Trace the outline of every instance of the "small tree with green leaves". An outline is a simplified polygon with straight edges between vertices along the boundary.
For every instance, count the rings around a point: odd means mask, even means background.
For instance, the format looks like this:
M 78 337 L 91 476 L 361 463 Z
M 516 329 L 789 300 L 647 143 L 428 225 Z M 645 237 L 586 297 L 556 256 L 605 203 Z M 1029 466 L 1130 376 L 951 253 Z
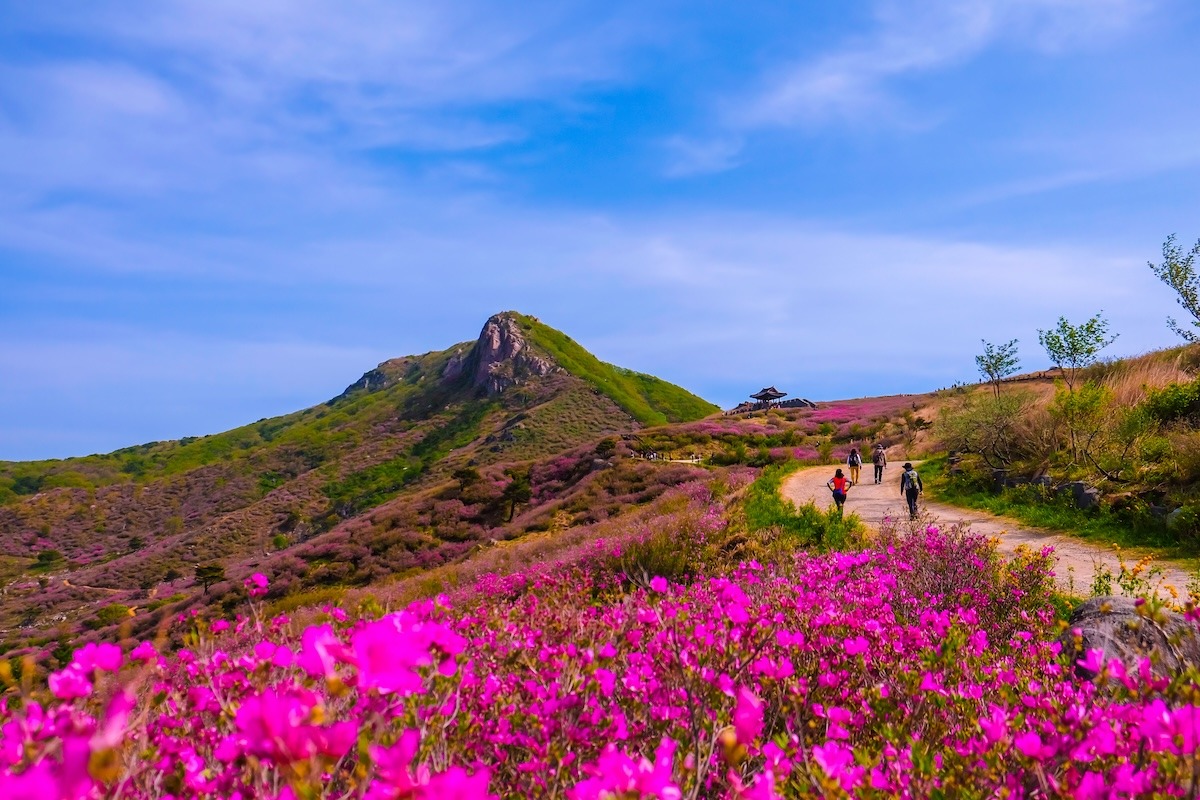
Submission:
M 997 345 L 981 339 L 985 351 L 975 358 L 980 373 L 987 381 L 991 383 L 996 397 L 1000 395 L 1000 385 L 1003 378 L 1013 374 L 1019 369 L 1019 359 L 1017 355 L 1018 340 L 1014 339 L 1004 344 Z
M 511 479 L 502 492 L 502 500 L 508 504 L 508 513 L 507 520 L 511 521 L 515 515 L 517 506 L 529 502 L 533 496 L 528 471 L 520 471 L 510 470 L 508 473 Z
M 1163 244 L 1163 261 L 1160 265 L 1148 261 L 1148 265 L 1157 277 L 1173 289 L 1177 295 L 1177 301 L 1193 318 L 1192 327 L 1200 328 L 1200 279 L 1197 275 L 1195 265 L 1197 257 L 1200 253 L 1200 239 L 1186 255 L 1176 241 L 1176 236 L 1172 233 Z M 1168 327 L 1184 339 L 1192 343 L 1200 341 L 1200 336 L 1196 332 L 1180 326 L 1174 318 L 1168 316 Z
M 195 579 L 204 587 L 204 593 L 207 595 L 211 586 L 226 579 L 224 567 L 218 564 L 208 564 L 206 565 L 198 565 L 195 569 Z
M 1109 335 L 1108 324 L 1101 312 L 1079 325 L 1071 325 L 1065 317 L 1060 317 L 1054 330 L 1038 330 L 1039 340 L 1053 364 L 1061 370 L 1069 392 L 1074 392 L 1078 371 L 1094 363 L 1097 359 L 1099 352 L 1110 345 L 1118 338 L 1117 334 Z
M 978 455 L 989 468 L 1006 470 L 1015 460 L 1032 455 L 1031 443 L 1024 427 L 1024 421 L 1033 405 L 1033 395 L 1027 392 L 1015 391 L 993 396 L 973 394 L 965 396 L 959 405 L 942 409 L 935 425 L 935 434 L 946 449 Z
M 1061 370 L 1067 391 L 1061 403 L 1062 419 L 1068 428 L 1072 457 L 1077 461 L 1079 457 L 1079 433 L 1081 425 L 1085 422 L 1081 404 L 1075 401 L 1076 381 L 1079 370 L 1093 364 L 1097 359 L 1099 352 L 1116 340 L 1117 334 L 1109 335 L 1108 324 L 1100 312 L 1080 325 L 1071 325 L 1065 317 L 1060 317 L 1054 330 L 1039 330 L 1039 340 L 1053 364 Z

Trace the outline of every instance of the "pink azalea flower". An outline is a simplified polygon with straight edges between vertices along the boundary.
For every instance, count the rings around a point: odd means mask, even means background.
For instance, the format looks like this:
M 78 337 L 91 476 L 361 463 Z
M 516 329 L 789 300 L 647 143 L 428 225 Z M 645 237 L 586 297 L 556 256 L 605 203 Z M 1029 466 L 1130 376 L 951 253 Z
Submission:
M 93 689 L 92 683 L 82 668 L 73 663 L 64 670 L 49 674 L 48 684 L 51 691 L 56 697 L 62 700 L 71 700 L 89 696 Z
M 1031 731 L 1027 731 L 1016 736 L 1013 743 L 1017 750 L 1023 755 L 1030 758 L 1040 758 L 1043 752 L 1043 743 L 1041 737 L 1035 732 Z
M 850 791 L 860 783 L 865 772 L 863 768 L 855 766 L 854 753 L 848 746 L 836 741 L 829 741 L 822 745 L 817 745 L 812 748 L 813 759 L 822 770 L 830 777 L 838 781 L 843 790 Z
M 375 689 L 384 694 L 393 693 L 412 694 L 423 690 L 423 680 L 417 668 L 437 664 L 441 673 L 448 676 L 454 673 L 454 656 L 465 647 L 465 640 L 444 626 L 436 623 L 420 621 L 407 612 L 401 612 L 367 623 L 353 634 L 351 642 L 353 663 L 358 667 L 360 685 L 365 688 Z
M 1089 649 L 1083 659 L 1077 660 L 1077 665 L 1084 670 L 1091 673 L 1098 673 L 1102 671 L 1104 664 L 1104 651 L 1101 649 Z
M 88 643 L 74 652 L 73 663 L 86 672 L 97 670 L 115 672 L 120 669 L 123 658 L 121 648 L 117 645 L 109 643 Z
M 259 597 L 263 596 L 267 593 L 269 585 L 269 580 L 265 575 L 259 572 L 255 572 L 249 577 L 244 580 L 243 584 L 251 597 Z
M 600 668 L 595 671 L 594 676 L 598 683 L 600 684 L 601 692 L 605 697 L 611 697 L 614 691 L 616 683 L 616 676 L 611 670 Z
M 335 758 L 342 756 L 353 745 L 357 735 L 357 726 L 349 721 L 325 726 L 314 725 L 308 722 L 314 703 L 311 697 L 296 690 L 282 692 L 269 688 L 258 695 L 247 698 L 238 709 L 235 716 L 235 724 L 242 737 L 242 746 L 247 753 L 271 760 L 279 764 L 288 764 L 320 755 Z
M 489 780 L 487 772 L 469 774 L 460 767 L 453 767 L 445 772 L 431 777 L 418 796 L 422 800 L 486 800 L 495 797 L 487 792 Z
M 601 754 L 597 762 L 588 769 L 594 776 L 579 783 L 567 794 L 572 800 L 606 800 L 614 795 L 619 796 L 630 793 L 640 796 L 646 795 L 663 800 L 681 800 L 682 792 L 672 779 L 675 742 L 664 737 L 658 749 L 653 763 L 644 758 L 636 760 L 618 750 L 610 744 Z
M 143 641 L 136 646 L 129 654 L 130 660 L 148 662 L 157 659 L 157 652 L 153 643 L 148 641 Z
M 846 639 L 843 644 L 846 653 L 851 656 L 855 656 L 867 652 L 870 647 L 870 642 L 864 637 L 858 636 L 851 639 Z
M 349 654 L 339 638 L 335 634 L 329 624 L 308 627 L 302 635 L 300 651 L 295 662 L 311 676 L 328 678 L 335 676 L 338 663 L 349 660 Z
M 1074 792 L 1074 800 L 1107 800 L 1110 796 L 1108 785 L 1103 775 L 1099 773 L 1089 771 L 1084 774 Z
M 737 693 L 737 702 L 733 715 L 733 724 L 738 742 L 745 744 L 749 744 L 755 741 L 761 734 L 763 727 L 763 702 L 746 687 L 742 687 Z

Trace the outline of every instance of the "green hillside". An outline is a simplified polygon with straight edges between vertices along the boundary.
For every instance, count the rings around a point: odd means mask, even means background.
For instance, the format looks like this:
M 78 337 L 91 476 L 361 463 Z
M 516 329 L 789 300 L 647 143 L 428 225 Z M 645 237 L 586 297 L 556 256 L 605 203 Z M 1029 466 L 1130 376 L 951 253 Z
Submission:
M 530 342 L 543 351 L 567 371 L 582 379 L 608 397 L 643 425 L 652 425 L 692 421 L 717 412 L 718 407 L 680 387 L 652 376 L 621 368 L 601 361 L 568 336 L 532 317 L 514 313 Z
M 407 407 L 422 394 L 424 376 L 436 375 L 448 356 L 442 352 L 416 358 L 407 376 L 386 391 L 358 394 L 282 416 L 264 419 L 222 433 L 134 445 L 110 453 L 63 459 L 22 462 L 0 462 L 0 504 L 53 488 L 95 488 L 129 481 L 140 483 L 182 474 L 210 465 L 244 465 L 246 472 L 297 472 L 317 466 L 360 444 L 365 430 L 405 412 Z
M 313 468 L 333 464 L 380 437 L 382 431 L 393 437 L 437 415 L 450 404 L 475 402 L 468 389 L 443 384 L 440 378 L 448 360 L 464 346 L 460 344 L 450 349 L 386 361 L 336 399 L 304 410 L 247 424 L 221 433 L 134 445 L 110 453 L 55 460 L 0 463 L 0 505 L 12 504 L 43 491 L 58 489 L 94 489 L 125 483 L 145 484 L 167 478 L 182 477 L 199 469 L 218 466 L 228 475 L 252 475 L 262 494 Z M 603 363 L 566 335 L 530 317 L 512 312 L 505 314 L 518 322 L 532 347 L 555 361 L 563 370 L 604 395 L 643 426 L 695 420 L 718 411 L 715 406 L 677 386 L 657 378 Z M 533 434 L 536 418 L 514 433 L 517 445 Z M 604 429 L 604 409 L 594 410 L 601 420 L 589 428 Z M 571 391 L 561 386 L 559 401 L 565 401 Z M 569 437 L 563 446 L 574 445 L 576 437 Z M 409 468 L 408 481 L 420 473 Z M 576 407 L 573 416 L 588 415 Z

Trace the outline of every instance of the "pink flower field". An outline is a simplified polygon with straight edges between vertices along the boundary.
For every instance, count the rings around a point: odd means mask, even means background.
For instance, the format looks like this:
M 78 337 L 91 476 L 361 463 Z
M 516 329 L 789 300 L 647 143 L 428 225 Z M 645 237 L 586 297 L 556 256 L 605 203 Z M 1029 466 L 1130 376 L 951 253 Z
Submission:
M 305 624 L 260 616 L 268 576 L 247 578 L 248 612 L 232 620 L 187 617 L 176 622 L 184 647 L 167 653 L 163 643 L 88 644 L 42 686 L 13 679 L 0 707 L 0 787 L 7 798 L 573 798 L 660 798 L 1195 797 L 1200 718 L 1195 677 L 1155 678 L 1147 663 L 1129 670 L 1088 653 L 1085 666 L 1103 670 L 1095 682 L 1078 679 L 1061 654 L 1049 601 L 1050 575 L 1044 552 L 1004 564 L 981 536 L 931 527 L 915 532 L 882 531 L 870 549 L 855 553 L 797 554 L 773 565 L 747 561 L 729 572 L 677 584 L 659 576 L 638 587 L 607 568 L 618 545 L 595 544 L 596 557 L 505 575 L 485 575 L 466 591 L 392 611 L 358 615 L 329 607 Z M 719 519 L 721 510 L 696 493 L 694 511 L 707 520 Z M 679 536 L 709 536 L 701 526 L 680 531 Z

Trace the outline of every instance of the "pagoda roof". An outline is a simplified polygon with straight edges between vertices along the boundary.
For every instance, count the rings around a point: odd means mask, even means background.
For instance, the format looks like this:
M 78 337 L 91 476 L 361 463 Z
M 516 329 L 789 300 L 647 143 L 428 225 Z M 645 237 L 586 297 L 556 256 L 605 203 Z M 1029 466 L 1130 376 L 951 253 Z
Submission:
M 787 392 L 781 392 L 772 386 L 760 390 L 758 393 L 751 395 L 751 398 L 761 401 L 777 400 L 787 395 Z

